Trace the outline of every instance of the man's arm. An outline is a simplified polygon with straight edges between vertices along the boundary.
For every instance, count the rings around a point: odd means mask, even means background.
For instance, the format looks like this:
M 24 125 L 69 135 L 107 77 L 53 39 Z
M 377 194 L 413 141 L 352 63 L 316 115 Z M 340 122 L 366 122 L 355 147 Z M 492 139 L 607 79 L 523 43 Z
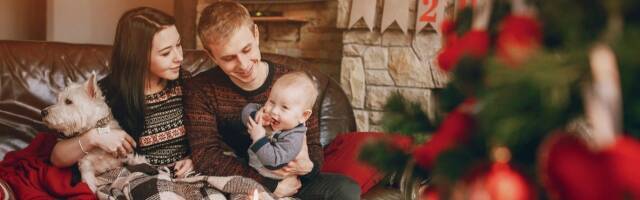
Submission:
M 250 148 L 256 155 L 265 168 L 272 170 L 279 169 L 285 166 L 297 156 L 302 147 L 306 129 L 304 126 L 300 126 L 289 131 L 281 133 L 276 142 L 270 142 L 266 136 L 259 139 L 250 146 Z
M 319 109 L 317 109 L 307 121 L 306 125 L 307 125 L 308 129 L 306 133 L 307 139 L 307 144 L 309 157 L 313 163 L 313 169 L 308 173 L 300 177 L 303 184 L 307 180 L 313 179 L 319 172 L 324 160 L 324 155 L 322 146 L 320 142 L 319 116 Z
M 234 157 L 230 155 L 225 155 L 225 152 L 233 152 L 233 150 L 223 141 L 218 129 L 215 113 L 216 109 L 212 102 L 215 102 L 215 96 L 211 88 L 196 84 L 193 79 L 185 83 L 184 108 L 184 120 L 191 147 L 193 161 L 195 169 L 199 172 L 207 175 L 222 176 L 238 175 L 251 178 L 259 182 L 270 190 L 274 191 L 278 183 L 274 180 L 262 177 L 257 171 L 249 166 L 242 163 Z

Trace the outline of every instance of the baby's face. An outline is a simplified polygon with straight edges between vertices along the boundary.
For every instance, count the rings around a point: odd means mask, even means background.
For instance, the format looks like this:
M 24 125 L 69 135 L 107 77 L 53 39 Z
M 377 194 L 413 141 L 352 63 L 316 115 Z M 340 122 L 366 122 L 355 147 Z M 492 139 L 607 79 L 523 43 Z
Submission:
M 304 95 L 304 91 L 301 91 L 300 87 L 280 87 L 276 84 L 272 89 L 269 97 L 263 108 L 265 117 L 266 118 L 270 119 L 266 124 L 270 125 L 273 131 L 278 131 L 291 129 L 296 127 L 298 124 L 303 123 L 308 119 L 311 113 L 311 110 L 305 107 L 306 98 L 309 97 Z

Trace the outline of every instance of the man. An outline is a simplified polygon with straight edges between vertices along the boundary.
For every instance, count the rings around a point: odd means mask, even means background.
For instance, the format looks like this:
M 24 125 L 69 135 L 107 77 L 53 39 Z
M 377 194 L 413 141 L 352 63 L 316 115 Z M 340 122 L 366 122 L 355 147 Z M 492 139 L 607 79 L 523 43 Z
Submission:
M 185 123 L 192 150 L 192 157 L 196 170 L 205 174 L 219 176 L 238 175 L 253 178 L 280 197 L 291 196 L 307 199 L 359 199 L 360 191 L 358 185 L 347 177 L 335 174 L 318 173 L 323 160 L 320 136 L 318 110 L 314 110 L 313 114 L 307 122 L 308 129 L 306 142 L 299 156 L 282 169 L 272 171 L 288 178 L 278 181 L 263 177 L 247 163 L 247 153 L 251 140 L 245 126 L 241 121 L 241 109 L 249 103 L 265 104 L 268 92 L 277 78 L 291 70 L 286 67 L 261 59 L 258 28 L 251 19 L 247 9 L 240 4 L 232 1 L 216 1 L 203 10 L 198 26 L 198 34 L 205 49 L 210 57 L 219 67 L 206 71 L 187 81 L 185 85 Z

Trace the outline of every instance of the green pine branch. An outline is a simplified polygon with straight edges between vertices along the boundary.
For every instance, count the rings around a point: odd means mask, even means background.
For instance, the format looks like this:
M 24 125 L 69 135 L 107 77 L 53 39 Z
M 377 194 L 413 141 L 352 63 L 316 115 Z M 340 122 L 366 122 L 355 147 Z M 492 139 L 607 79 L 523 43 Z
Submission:
M 410 155 L 406 153 L 402 150 L 393 146 L 388 142 L 384 140 L 373 140 L 363 145 L 363 146 L 358 157 L 358 159 L 372 165 L 373 166 L 382 171 L 387 173 L 398 172 L 404 169 L 408 162 Z
M 427 134 L 435 129 L 434 125 L 430 121 L 428 115 L 422 109 L 420 103 L 408 101 L 398 93 L 395 93 L 390 96 L 384 108 L 384 112 L 382 120 L 382 125 L 384 130 L 390 133 L 398 133 L 412 136 L 417 140 L 416 142 L 424 141 L 424 138 Z

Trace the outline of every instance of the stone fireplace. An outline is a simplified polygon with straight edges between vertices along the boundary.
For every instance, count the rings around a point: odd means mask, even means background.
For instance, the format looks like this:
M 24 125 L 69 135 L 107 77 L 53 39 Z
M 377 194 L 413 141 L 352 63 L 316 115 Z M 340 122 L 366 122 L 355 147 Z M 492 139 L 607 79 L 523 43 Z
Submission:
M 377 11 L 373 31 L 368 30 L 361 19 L 352 29 L 347 28 L 352 0 L 327 0 L 282 4 L 247 4 L 246 6 L 250 11 L 279 12 L 285 17 L 294 20 L 272 21 L 256 21 L 260 28 L 261 38 L 261 52 L 282 54 L 304 59 L 310 62 L 313 67 L 329 75 L 341 84 L 352 104 L 359 131 L 380 131 L 383 106 L 390 95 L 397 92 L 410 100 L 420 102 L 430 115 L 434 115 L 433 90 L 444 87 L 447 81 L 446 75 L 437 68 L 434 59 L 441 46 L 441 37 L 432 29 L 428 28 L 416 34 L 412 27 L 405 35 L 395 22 L 385 32 L 380 33 L 383 0 L 377 0 Z M 409 27 L 415 26 L 415 2 L 407 11 L 409 15 Z M 199 14 L 208 4 L 216 0 L 198 0 L 197 9 Z M 202 48 L 198 42 L 198 48 Z
M 348 29 L 350 7 L 352 0 L 339 0 L 338 9 L 337 27 L 343 30 L 343 55 L 341 65 L 341 73 L 340 82 L 351 101 L 357 121 L 358 130 L 365 131 L 378 131 L 382 129 L 381 125 L 382 111 L 388 97 L 392 94 L 397 92 L 409 100 L 420 102 L 424 110 L 433 116 L 435 110 L 433 96 L 434 89 L 444 87 L 447 80 L 446 75 L 437 68 L 434 59 L 441 47 L 441 38 L 433 29 L 428 28 L 416 34 L 413 28 L 409 29 L 405 35 L 395 22 L 381 34 L 380 31 L 383 0 L 377 0 L 377 8 L 375 26 L 371 32 L 360 19 L 352 28 Z M 416 3 L 411 3 L 411 7 L 407 11 L 409 15 L 409 26 L 414 28 L 416 15 Z

